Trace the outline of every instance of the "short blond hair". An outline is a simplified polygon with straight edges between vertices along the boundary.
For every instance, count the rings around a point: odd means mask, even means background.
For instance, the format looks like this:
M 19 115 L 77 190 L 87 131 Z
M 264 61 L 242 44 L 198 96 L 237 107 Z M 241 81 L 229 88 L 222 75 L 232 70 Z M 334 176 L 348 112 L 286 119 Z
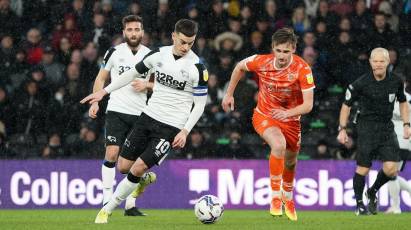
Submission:
M 389 54 L 388 50 L 384 48 L 380 47 L 373 49 L 371 52 L 370 56 L 370 60 L 373 59 L 373 58 L 377 53 L 381 53 L 388 62 L 390 61 Z

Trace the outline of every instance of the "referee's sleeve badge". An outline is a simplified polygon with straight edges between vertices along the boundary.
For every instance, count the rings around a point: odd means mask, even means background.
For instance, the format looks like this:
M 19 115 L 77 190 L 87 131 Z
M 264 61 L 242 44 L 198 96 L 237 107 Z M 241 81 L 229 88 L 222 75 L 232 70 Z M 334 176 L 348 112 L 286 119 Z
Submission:
M 345 100 L 347 100 L 347 101 L 351 99 L 351 91 L 348 89 L 347 88 L 345 95 Z

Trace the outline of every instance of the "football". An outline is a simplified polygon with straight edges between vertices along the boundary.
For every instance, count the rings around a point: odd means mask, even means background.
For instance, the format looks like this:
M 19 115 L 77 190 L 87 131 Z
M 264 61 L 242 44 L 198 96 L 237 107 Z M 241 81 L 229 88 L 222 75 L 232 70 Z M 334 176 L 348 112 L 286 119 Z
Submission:
M 200 198 L 197 201 L 194 208 L 194 212 L 198 220 L 204 224 L 210 224 L 214 223 L 220 219 L 223 214 L 224 208 L 221 201 L 216 196 L 210 195 L 205 195 Z

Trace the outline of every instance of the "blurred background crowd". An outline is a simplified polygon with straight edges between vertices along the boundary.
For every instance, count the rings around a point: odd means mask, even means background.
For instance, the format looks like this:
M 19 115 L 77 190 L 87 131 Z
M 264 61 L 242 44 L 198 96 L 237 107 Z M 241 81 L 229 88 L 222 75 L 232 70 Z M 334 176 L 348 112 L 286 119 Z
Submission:
M 389 71 L 396 73 L 407 83 L 411 80 L 411 0 L 188 0 L 0 0 L 0 158 L 12 159 L 43 158 L 104 158 L 104 113 L 107 100 L 101 103 L 99 117 L 95 120 L 88 118 L 88 106 L 79 104 L 80 99 L 92 91 L 92 86 L 104 53 L 109 48 L 123 42 L 121 20 L 125 15 L 134 14 L 143 16 L 145 33 L 142 43 L 150 48 L 171 45 L 171 33 L 175 22 L 182 18 L 190 18 L 198 22 L 200 30 L 193 51 L 205 62 L 209 72 L 209 98 L 204 114 L 188 138 L 186 148 L 175 152 L 170 157 L 191 159 L 198 158 L 266 158 L 270 150 L 252 129 L 251 116 L 256 103 L 258 80 L 251 74 L 244 77 L 240 82 L 235 93 L 236 111 L 224 114 L 220 105 L 224 90 L 236 62 L 248 56 L 270 52 L 271 34 L 281 27 L 292 27 L 299 36 L 297 52 L 312 68 L 315 79 L 315 104 L 312 112 L 302 118 L 303 129 L 300 159 L 353 159 L 356 151 L 355 126 L 349 127 L 350 141 L 344 145 L 339 145 L 336 141 L 339 111 L 347 85 L 369 70 L 368 57 L 371 48 L 384 47 L 389 50 L 391 61 Z

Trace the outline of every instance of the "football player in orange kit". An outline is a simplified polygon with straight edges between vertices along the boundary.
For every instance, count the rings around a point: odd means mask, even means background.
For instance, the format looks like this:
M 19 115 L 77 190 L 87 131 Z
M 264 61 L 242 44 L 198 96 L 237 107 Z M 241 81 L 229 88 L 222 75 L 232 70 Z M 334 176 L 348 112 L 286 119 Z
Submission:
M 296 49 L 297 37 L 291 28 L 281 28 L 272 35 L 272 44 L 273 54 L 261 55 L 254 55 L 239 62 L 233 70 L 227 91 L 222 102 L 222 107 L 226 112 L 234 110 L 234 99 L 233 94 L 239 80 L 246 71 L 254 72 L 259 77 L 259 85 L 258 102 L 253 115 L 252 122 L 256 131 L 271 148 L 269 160 L 270 179 L 272 191 L 272 199 L 270 207 L 270 214 L 274 216 L 281 216 L 283 204 L 285 213 L 290 220 L 297 221 L 297 216 L 292 193 L 294 185 L 295 171 L 298 153 L 300 149 L 301 133 L 300 116 L 309 113 L 313 107 L 314 83 L 311 68 L 302 58 L 294 54 Z

